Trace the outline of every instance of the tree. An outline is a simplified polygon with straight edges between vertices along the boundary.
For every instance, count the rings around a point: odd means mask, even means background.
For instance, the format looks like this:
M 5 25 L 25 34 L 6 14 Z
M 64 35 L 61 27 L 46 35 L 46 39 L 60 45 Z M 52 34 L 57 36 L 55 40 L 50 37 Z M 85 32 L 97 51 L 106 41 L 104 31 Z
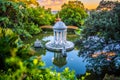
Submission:
M 120 2 L 116 2 L 116 6 L 113 8 L 113 12 L 117 14 L 118 15 L 119 27 L 120 25 Z
M 32 37 L 33 34 L 37 34 L 42 30 L 39 27 L 39 26 L 44 25 L 49 25 L 53 23 L 54 21 L 54 15 L 51 14 L 50 10 L 45 10 L 43 7 L 37 6 L 33 8 L 34 7 L 29 7 L 30 3 L 28 6 L 26 2 L 24 4 L 24 1 L 32 1 L 30 0 L 15 0 L 11 1 L 7 0 L 0 0 L 0 26 L 4 27 L 5 28 L 11 28 L 14 32 L 23 37 Z M 32 0 L 34 1 L 36 0 Z
M 33 21 L 34 23 L 40 25 L 38 26 L 46 25 L 50 25 L 54 22 L 55 18 L 55 17 L 52 13 L 51 15 L 51 11 L 43 9 L 45 8 L 43 7 L 38 7 L 34 8 L 27 8 L 27 10 L 29 14 L 28 16 L 29 20 L 29 21 Z
M 68 4 L 66 4 L 62 5 L 62 9 L 61 10 L 58 14 L 59 14 L 63 22 L 65 22 L 66 25 L 71 25 L 80 27 L 80 26 L 84 24 L 84 21 L 87 16 L 87 12 L 86 14 L 83 3 L 80 2 L 82 1 L 69 1 Z
M 106 41 L 108 41 L 112 39 L 113 40 L 119 40 L 120 38 L 120 31 L 118 19 L 118 15 L 112 11 L 103 11 L 99 12 L 95 12 L 91 13 L 91 16 L 86 20 L 85 25 L 83 28 L 83 32 L 82 30 L 83 35 L 87 37 L 90 36 L 96 36 L 96 35 L 100 37 L 104 37 Z
M 4 0 L 0 1 L 0 18 L 1 16 L 0 21 L 0 26 L 1 26 L 5 28 L 10 28 L 16 33 L 23 36 L 27 37 L 31 37 L 31 36 L 28 30 L 26 29 L 28 28 L 32 27 L 31 26 L 28 21 L 28 16 L 29 14 L 26 9 L 26 5 L 23 3 L 17 3 L 10 1 L 7 0 L 3 1 Z

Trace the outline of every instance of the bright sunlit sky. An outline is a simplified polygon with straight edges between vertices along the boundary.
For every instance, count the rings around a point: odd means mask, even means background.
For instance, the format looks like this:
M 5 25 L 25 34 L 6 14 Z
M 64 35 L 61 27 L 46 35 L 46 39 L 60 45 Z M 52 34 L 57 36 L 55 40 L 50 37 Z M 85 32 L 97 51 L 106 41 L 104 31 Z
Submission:
M 38 0 L 40 4 L 41 5 L 46 7 L 44 8 L 52 8 L 52 10 L 59 10 L 62 4 L 66 3 L 66 2 L 70 0 Z M 84 4 L 85 8 L 91 9 L 95 9 L 98 5 L 101 0 L 79 0 Z
M 83 2 L 85 7 L 89 9 L 93 9 L 96 8 L 101 0 L 81 0 L 79 1 Z

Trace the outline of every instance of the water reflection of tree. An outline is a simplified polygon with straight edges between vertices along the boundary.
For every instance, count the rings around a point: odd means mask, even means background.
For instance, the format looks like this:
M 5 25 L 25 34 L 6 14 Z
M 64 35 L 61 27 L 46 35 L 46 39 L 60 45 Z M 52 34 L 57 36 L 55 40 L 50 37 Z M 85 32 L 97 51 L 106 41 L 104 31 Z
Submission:
M 120 57 L 119 52 L 120 54 L 120 49 L 116 49 L 115 49 L 118 44 L 119 46 L 120 44 L 120 43 L 114 43 L 112 42 L 108 44 L 105 44 L 104 41 L 103 42 L 100 38 L 97 40 L 90 38 L 92 39 L 84 40 L 86 41 L 81 41 L 81 44 L 79 41 L 80 46 L 79 44 L 80 47 L 78 48 L 80 49 L 79 54 L 78 56 L 82 57 L 86 58 L 84 59 L 90 64 L 86 64 L 88 65 L 86 66 L 88 71 L 92 71 L 93 73 L 100 74 L 107 74 L 105 73 L 111 74 L 115 74 L 115 75 L 119 73 L 120 71 Z M 112 47 L 113 45 L 113 49 Z M 118 47 L 119 48 L 120 46 Z
M 54 55 L 53 64 L 59 67 L 60 68 L 67 64 L 66 57 L 64 57 L 62 53 L 54 53 Z
M 46 53 L 46 49 L 44 48 L 34 48 L 34 50 L 35 50 L 37 54 L 35 55 L 45 55 Z

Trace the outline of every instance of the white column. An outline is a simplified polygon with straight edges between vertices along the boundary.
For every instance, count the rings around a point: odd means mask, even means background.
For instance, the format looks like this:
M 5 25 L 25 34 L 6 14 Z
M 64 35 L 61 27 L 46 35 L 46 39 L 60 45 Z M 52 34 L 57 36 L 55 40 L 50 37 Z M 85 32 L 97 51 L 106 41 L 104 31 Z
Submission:
M 54 44 L 56 39 L 55 32 L 54 30 L 54 32 Z
M 59 34 L 56 30 L 56 42 L 58 45 L 58 41 L 59 37 L 58 39 L 59 35 Z
M 60 33 L 60 39 L 62 45 L 62 30 Z
M 62 31 L 62 43 L 64 43 L 64 31 Z
M 54 35 L 55 43 L 57 40 L 57 33 L 56 35 L 57 32 L 55 30 Z
M 56 32 L 56 42 L 58 39 L 58 32 Z
M 61 36 L 59 31 L 59 41 L 58 39 L 59 43 L 60 45 L 60 38 Z
M 64 40 L 66 43 L 66 30 L 64 30 Z

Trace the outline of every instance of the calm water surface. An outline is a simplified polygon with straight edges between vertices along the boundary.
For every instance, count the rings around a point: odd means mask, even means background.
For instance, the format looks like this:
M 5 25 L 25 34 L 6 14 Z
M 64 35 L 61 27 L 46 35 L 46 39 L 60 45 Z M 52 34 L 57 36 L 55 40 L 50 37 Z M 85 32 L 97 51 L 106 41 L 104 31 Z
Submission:
M 75 73 L 78 74 L 84 74 L 86 71 L 86 66 L 85 68 L 86 62 L 85 63 L 84 58 L 76 56 L 78 55 L 78 50 L 73 50 L 69 52 L 67 52 L 67 57 L 61 57 L 60 54 L 62 53 L 58 53 L 47 51 L 46 50 L 46 55 L 42 55 L 42 60 L 45 62 L 46 66 L 44 67 L 48 67 L 52 66 L 54 71 L 55 69 L 57 72 L 61 72 L 62 71 L 67 67 L 69 67 L 70 70 L 75 70 Z M 53 63 L 56 61 L 58 63 Z
M 79 49 L 78 51 L 75 47 L 74 50 L 70 51 L 66 53 L 68 55 L 65 57 L 61 56 L 62 54 L 63 53 L 58 53 L 49 51 L 45 49 L 43 52 L 42 49 L 37 49 L 38 55 L 39 53 L 42 57 L 42 61 L 46 62 L 45 63 L 45 67 L 52 67 L 52 69 L 57 71 L 58 72 L 62 72 L 67 66 L 70 70 L 74 70 L 76 74 L 84 74 L 86 71 L 86 67 L 85 67 L 87 63 L 88 62 L 84 61 L 84 58 L 78 56 Z M 37 38 L 43 42 L 45 45 L 45 42 L 52 40 L 53 40 L 53 34 L 51 33 L 42 33 L 44 34 L 40 34 L 36 36 L 33 37 L 35 38 L 26 41 L 25 39 L 25 43 L 34 43 L 34 42 Z M 67 40 L 74 42 L 77 38 L 78 40 L 78 38 L 79 37 L 74 34 L 68 34 L 67 36 Z M 45 54 L 42 54 L 43 53 Z

